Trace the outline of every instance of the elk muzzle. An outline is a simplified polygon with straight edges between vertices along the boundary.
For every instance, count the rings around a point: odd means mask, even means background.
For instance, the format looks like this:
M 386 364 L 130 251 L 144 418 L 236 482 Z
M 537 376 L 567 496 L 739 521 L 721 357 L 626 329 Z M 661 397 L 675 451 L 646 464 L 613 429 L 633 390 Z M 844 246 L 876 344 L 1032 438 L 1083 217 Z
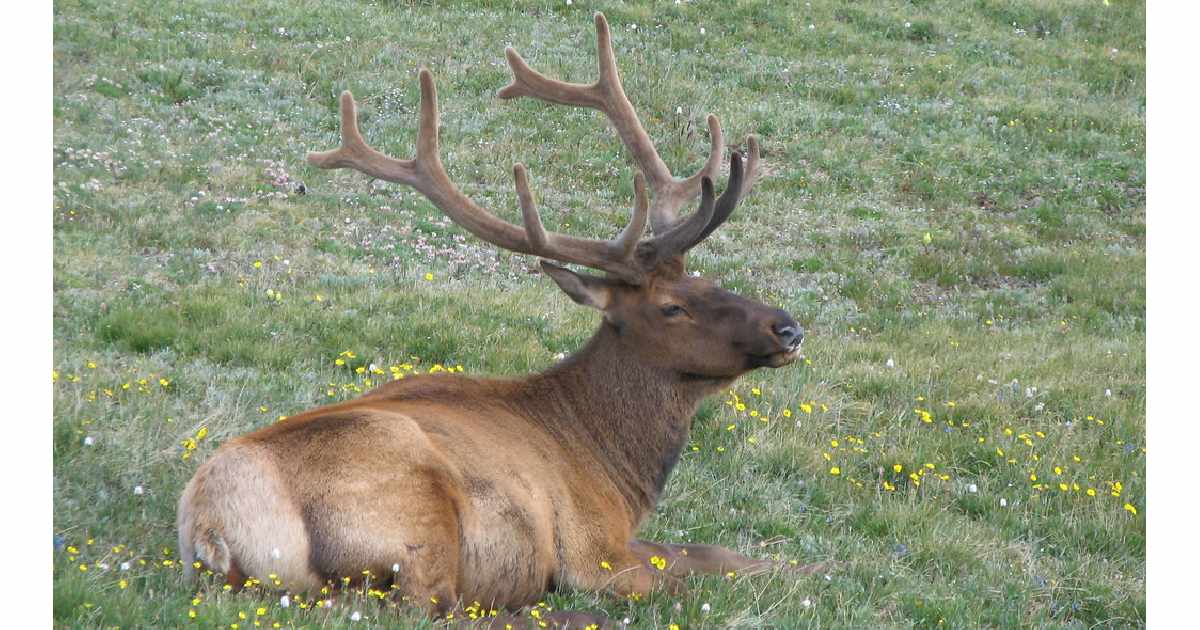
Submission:
M 781 367 L 792 363 L 800 357 L 800 349 L 804 335 L 803 328 L 785 311 L 775 309 L 767 319 L 764 332 L 754 347 L 747 355 L 747 367 L 751 369 L 762 367 Z

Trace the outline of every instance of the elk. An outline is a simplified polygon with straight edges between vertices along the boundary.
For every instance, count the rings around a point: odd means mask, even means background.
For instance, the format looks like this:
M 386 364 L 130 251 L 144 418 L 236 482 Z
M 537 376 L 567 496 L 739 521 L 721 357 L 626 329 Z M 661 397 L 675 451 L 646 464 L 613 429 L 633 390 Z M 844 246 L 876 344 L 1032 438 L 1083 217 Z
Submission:
M 352 400 L 312 410 L 226 442 L 198 469 L 180 498 L 177 520 L 181 558 L 188 569 L 196 558 L 237 586 L 248 576 L 275 574 L 291 590 L 304 591 L 368 571 L 389 581 L 401 595 L 444 616 L 462 601 L 512 609 L 537 601 L 547 590 L 570 588 L 640 595 L 694 573 L 761 572 L 780 566 L 715 546 L 641 541 L 634 536 L 655 505 L 689 435 L 691 420 L 702 399 L 723 389 L 750 369 L 786 366 L 798 359 L 803 330 L 788 313 L 736 295 L 684 272 L 684 255 L 720 226 L 755 182 L 760 164 L 758 141 L 750 135 L 748 160 L 733 152 L 725 191 L 717 199 L 712 182 L 721 165 L 725 142 L 716 116 L 708 116 L 712 152 L 698 173 L 676 179 L 657 152 L 622 87 L 605 17 L 595 14 L 599 80 L 590 86 L 560 82 L 533 71 L 513 48 L 505 50 L 514 80 L 497 94 L 502 99 L 529 97 L 557 104 L 595 108 L 607 116 L 641 172 L 634 177 L 635 202 L 630 222 L 614 240 L 591 240 L 545 231 L 521 163 L 512 168 L 524 226 L 515 226 L 473 202 L 452 183 L 439 158 L 437 97 L 432 74 L 421 69 L 419 123 L 414 160 L 394 159 L 368 146 L 358 129 L 356 105 L 349 91 L 341 95 L 341 147 L 308 155 L 309 163 L 323 169 L 349 168 L 383 180 L 412 186 L 466 231 L 500 248 L 541 258 L 540 268 L 575 302 L 601 311 L 600 328 L 583 348 L 542 373 L 514 379 L 490 379 L 441 374 L 392 381 Z M 561 613 L 554 621 L 576 625 L 596 618 L 584 613 Z M 684 219 L 677 211 L 699 194 L 698 210 Z M 587 266 L 606 275 L 579 273 L 551 261 Z M 648 220 L 654 236 L 642 238 Z

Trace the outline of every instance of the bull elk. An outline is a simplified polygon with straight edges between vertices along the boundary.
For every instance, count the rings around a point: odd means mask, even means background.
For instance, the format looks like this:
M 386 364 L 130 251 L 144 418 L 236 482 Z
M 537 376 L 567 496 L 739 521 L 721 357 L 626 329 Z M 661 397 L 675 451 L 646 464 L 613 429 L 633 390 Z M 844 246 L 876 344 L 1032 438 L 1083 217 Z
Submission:
M 452 183 L 439 158 L 437 97 L 431 72 L 421 69 L 419 126 L 414 160 L 394 159 L 370 147 L 359 132 L 355 101 L 348 91 L 341 95 L 341 147 L 308 155 L 308 162 L 322 169 L 346 168 L 415 188 L 461 227 L 499 248 L 607 272 L 601 276 L 578 273 L 543 259 L 540 266 L 574 302 L 600 310 L 603 323 L 585 347 L 542 373 L 505 381 L 441 374 L 389 382 L 354 400 L 315 409 L 227 442 L 200 467 L 183 492 L 178 508 L 179 547 L 185 568 L 197 559 L 238 586 L 248 576 L 276 575 L 289 590 L 304 591 L 368 571 L 387 580 L 395 591 L 444 615 L 463 600 L 512 609 L 534 602 L 550 589 L 573 588 L 639 595 L 693 573 L 756 572 L 778 566 L 714 546 L 645 542 L 634 535 L 653 509 L 688 437 L 691 419 L 702 399 L 723 389 L 748 370 L 789 365 L 798 357 L 803 330 L 786 312 L 740 297 L 684 272 L 684 255 L 722 224 L 754 183 L 759 170 L 758 140 L 748 137 L 749 159 L 732 153 L 727 187 L 717 199 L 712 181 L 721 165 L 725 142 L 716 116 L 708 116 L 712 152 L 698 173 L 676 179 L 659 156 L 621 85 L 606 20 L 596 13 L 599 80 L 590 86 L 560 82 L 533 71 L 513 48 L 505 50 L 514 81 L 497 94 L 502 100 L 526 96 L 557 104 L 596 108 L 606 115 L 642 172 L 635 176 L 635 204 L 629 224 L 613 241 L 587 240 L 544 230 L 522 164 L 512 169 L 524 227 L 511 224 L 473 202 Z M 577 625 L 595 618 L 583 613 L 558 613 L 557 622 Z M 681 220 L 677 210 L 700 194 L 698 210 Z M 641 239 L 648 219 L 655 236 Z

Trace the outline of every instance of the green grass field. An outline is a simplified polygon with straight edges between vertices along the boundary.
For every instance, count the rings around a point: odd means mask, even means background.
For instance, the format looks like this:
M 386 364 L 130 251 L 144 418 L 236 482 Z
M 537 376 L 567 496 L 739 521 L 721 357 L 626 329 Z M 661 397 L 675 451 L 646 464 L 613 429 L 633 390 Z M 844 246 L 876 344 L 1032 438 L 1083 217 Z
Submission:
M 500 103 L 493 94 L 508 82 L 505 44 L 551 76 L 584 82 L 594 77 L 592 10 L 607 14 L 626 88 L 671 169 L 691 173 L 708 153 L 704 115 L 717 113 L 732 144 L 759 133 L 770 175 L 688 262 L 724 287 L 787 309 L 808 328 L 805 365 L 751 374 L 705 405 L 645 538 L 726 545 L 751 554 L 833 564 L 827 575 L 692 579 L 688 594 L 627 601 L 582 592 L 547 596 L 549 607 L 597 610 L 641 628 L 949 627 L 1125 627 L 1145 624 L 1145 8 L 1127 0 L 593 3 L 538 2 L 515 8 L 486 1 L 448 9 L 421 2 L 134 2 L 59 0 L 54 7 L 54 623 L 56 627 L 376 627 L 440 625 L 366 595 L 342 594 L 331 608 L 293 593 L 286 609 L 268 585 L 231 595 L 213 578 L 185 584 L 175 554 L 175 501 L 198 464 L 227 439 L 317 405 L 351 397 L 392 376 L 461 365 L 467 374 L 517 375 L 544 368 L 588 338 L 599 320 L 530 270 L 536 261 L 496 251 L 455 227 L 418 193 L 347 171 L 318 171 L 304 164 L 305 151 L 336 146 L 338 92 L 350 88 L 359 99 L 364 133 L 380 149 L 405 158 L 413 146 L 420 65 L 433 70 L 441 93 L 443 161 L 467 193 L 519 221 L 510 168 L 515 160 L 528 164 L 548 229 L 608 238 L 627 220 L 632 201 L 630 160 L 599 113 L 522 100 Z

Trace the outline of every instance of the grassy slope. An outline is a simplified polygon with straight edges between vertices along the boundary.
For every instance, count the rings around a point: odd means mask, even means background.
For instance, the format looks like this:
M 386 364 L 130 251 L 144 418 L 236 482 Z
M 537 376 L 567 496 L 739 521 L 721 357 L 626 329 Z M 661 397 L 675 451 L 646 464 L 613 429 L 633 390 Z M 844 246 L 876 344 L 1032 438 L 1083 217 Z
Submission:
M 441 88 L 443 160 L 468 192 L 516 220 L 508 166 L 516 159 L 529 164 L 548 226 L 590 236 L 610 235 L 628 216 L 631 170 L 620 145 L 595 112 L 493 99 L 507 80 L 502 47 L 512 44 L 538 69 L 582 82 L 594 76 L 590 9 L 603 8 L 610 19 L 626 86 L 668 164 L 683 173 L 700 166 L 707 149 L 702 117 L 716 112 L 732 140 L 760 133 L 772 174 L 690 263 L 729 288 L 787 308 L 809 327 L 808 366 L 752 374 L 727 398 L 707 403 L 646 537 L 719 543 L 764 555 L 837 561 L 829 578 L 696 579 L 689 594 L 629 603 L 587 594 L 555 594 L 551 606 L 601 609 L 643 627 L 1141 625 L 1145 616 L 1144 9 L 1139 2 L 954 0 L 869 3 L 685 3 L 663 7 L 542 3 L 515 10 L 489 3 L 458 9 L 362 2 L 164 3 L 63 0 L 55 4 L 55 246 L 54 522 L 66 548 L 55 555 L 54 616 L 61 626 L 158 627 L 186 623 L 189 609 L 206 625 L 253 627 L 257 607 L 271 623 L 311 627 L 385 625 L 404 614 L 355 597 L 324 610 L 281 608 L 273 594 L 224 595 L 214 584 L 184 585 L 172 559 L 174 502 L 196 465 L 225 439 L 317 404 L 353 395 L 394 366 L 462 365 L 468 373 L 518 374 L 544 367 L 585 340 L 596 320 L 526 269 L 531 261 L 490 251 L 405 188 L 305 167 L 303 152 L 336 142 L 336 93 L 350 87 L 361 100 L 364 130 L 377 147 L 403 157 L 410 152 L 420 64 L 432 68 Z

